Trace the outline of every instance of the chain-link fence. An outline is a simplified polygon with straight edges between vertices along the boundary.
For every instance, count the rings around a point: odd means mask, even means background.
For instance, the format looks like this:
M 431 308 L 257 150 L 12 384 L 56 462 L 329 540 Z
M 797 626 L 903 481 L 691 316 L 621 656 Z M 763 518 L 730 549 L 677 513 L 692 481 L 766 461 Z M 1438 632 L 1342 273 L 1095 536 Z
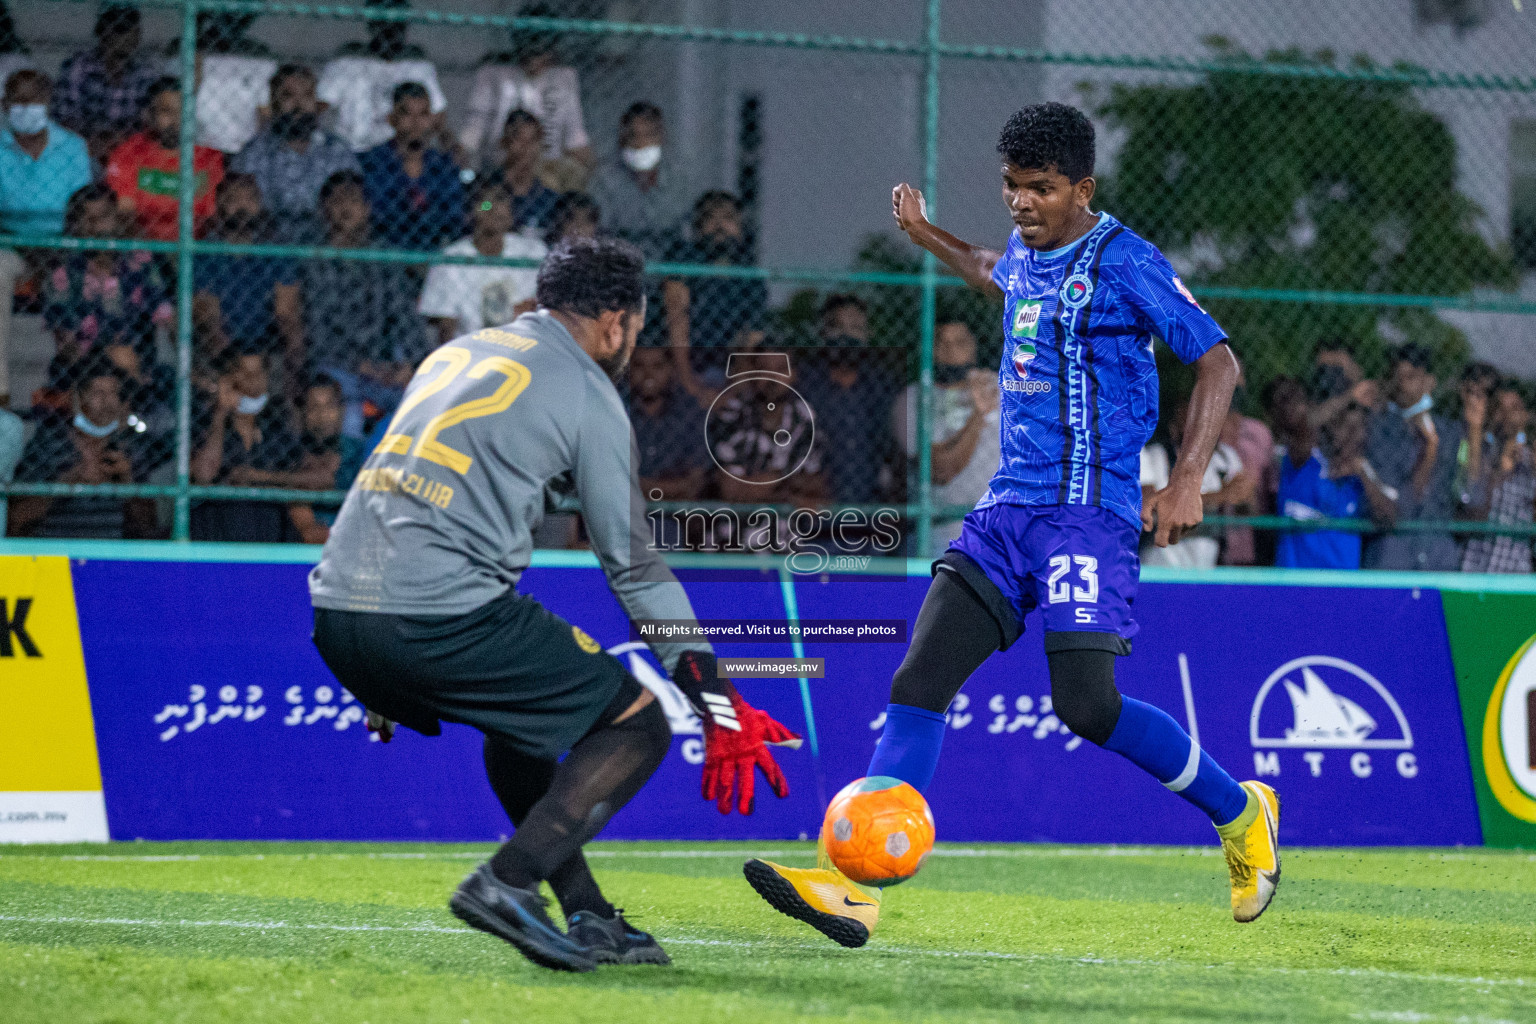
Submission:
M 964 238 L 1000 250 L 1007 226 L 997 194 L 996 131 L 1015 108 L 1053 98 L 1088 110 L 1099 129 L 1098 207 L 1160 246 L 1232 339 L 1246 378 L 1206 481 L 1209 528 L 1191 542 L 1147 558 L 1165 564 L 1361 564 L 1392 568 L 1529 570 L 1536 475 L 1526 434 L 1536 368 L 1536 95 L 1534 15 L 1500 2 L 1372 0 L 1362 5 L 848 3 L 833 11 L 798 2 L 457 2 L 430 10 L 391 0 L 351 7 L 237 0 L 148 0 L 133 7 L 30 0 L 0 19 L 6 131 L 0 145 L 0 296 L 1 394 L 24 419 L 0 411 L 0 485 L 10 464 L 9 534 L 318 542 L 425 353 L 455 335 L 505 323 L 533 305 L 534 267 L 555 240 L 598 233 L 623 235 L 646 251 L 651 279 L 648 323 L 622 388 L 635 426 L 644 488 L 678 548 L 751 551 L 837 531 L 836 549 L 914 555 L 942 547 L 997 468 L 1002 302 L 969 291 L 893 229 L 885 196 L 898 180 L 922 186 L 934 219 Z M 1142 457 L 1143 487 L 1157 487 L 1176 458 L 1191 371 L 1161 354 L 1161 427 Z M 753 542 L 743 509 L 812 510 L 810 532 L 776 525 Z M 583 543 L 578 519 L 551 514 L 540 541 L 555 546 Z

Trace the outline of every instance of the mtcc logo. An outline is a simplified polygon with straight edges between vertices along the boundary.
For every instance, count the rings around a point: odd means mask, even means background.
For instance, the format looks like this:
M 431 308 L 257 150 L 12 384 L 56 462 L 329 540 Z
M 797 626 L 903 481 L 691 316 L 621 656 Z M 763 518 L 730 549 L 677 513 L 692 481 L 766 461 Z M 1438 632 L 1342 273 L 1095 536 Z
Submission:
M 702 737 L 703 731 L 702 724 L 687 699 L 676 685 L 672 683 L 645 642 L 626 642 L 608 648 L 607 652 L 620 660 L 640 684 L 649 690 L 661 705 L 666 716 L 673 735 L 696 737 L 687 739 L 681 744 L 681 753 L 689 764 L 702 764 L 704 759 Z
M 1250 716 L 1250 741 L 1255 750 L 1255 768 L 1258 775 L 1280 775 L 1280 759 L 1274 748 L 1300 750 L 1312 776 L 1321 776 L 1328 752 L 1336 751 L 1345 757 L 1353 775 L 1367 779 L 1376 769 L 1372 752 L 1398 752 L 1385 754 L 1402 778 L 1414 778 L 1418 772 L 1411 728 L 1396 699 L 1380 681 L 1359 666 L 1339 658 L 1317 655 L 1294 659 L 1271 673 L 1257 693 Z
M 1536 636 L 1532 636 L 1519 650 L 1504 669 L 1494 688 L 1485 714 L 1482 747 L 1484 767 L 1490 788 L 1501 806 L 1511 814 L 1525 821 L 1536 823 Z

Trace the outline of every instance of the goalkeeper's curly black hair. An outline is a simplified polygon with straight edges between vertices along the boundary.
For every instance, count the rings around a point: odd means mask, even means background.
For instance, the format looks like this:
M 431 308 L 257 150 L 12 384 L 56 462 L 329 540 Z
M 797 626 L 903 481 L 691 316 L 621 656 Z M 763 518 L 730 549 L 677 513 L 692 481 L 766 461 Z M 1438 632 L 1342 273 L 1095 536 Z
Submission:
M 1011 116 L 1001 131 L 997 150 L 1006 160 L 1021 168 L 1042 170 L 1054 168 L 1074 183 L 1093 174 L 1095 158 L 1095 131 L 1092 123 L 1083 112 L 1074 107 L 1056 102 L 1047 102 L 1022 108 Z
M 627 242 L 609 238 L 575 238 L 558 243 L 547 256 L 538 271 L 536 293 L 537 304 L 548 309 L 594 319 L 607 310 L 634 313 L 642 308 L 645 295 L 643 278 L 644 258 L 640 250 Z

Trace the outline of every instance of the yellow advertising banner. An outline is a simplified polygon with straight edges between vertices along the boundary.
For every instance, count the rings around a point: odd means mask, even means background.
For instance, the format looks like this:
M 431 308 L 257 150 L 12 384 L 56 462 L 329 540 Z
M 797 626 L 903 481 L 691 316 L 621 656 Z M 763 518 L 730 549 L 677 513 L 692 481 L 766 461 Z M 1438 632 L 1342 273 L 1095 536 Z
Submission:
M 63 556 L 0 556 L 0 842 L 106 841 L 107 831 L 100 770 L 69 561 Z

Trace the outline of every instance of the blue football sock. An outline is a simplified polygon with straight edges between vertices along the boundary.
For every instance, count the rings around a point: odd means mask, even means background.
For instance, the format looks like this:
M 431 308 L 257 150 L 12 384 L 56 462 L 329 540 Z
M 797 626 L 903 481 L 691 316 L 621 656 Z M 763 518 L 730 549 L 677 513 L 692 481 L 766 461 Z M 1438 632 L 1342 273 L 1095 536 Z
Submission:
M 1192 740 L 1173 718 L 1155 706 L 1123 696 L 1121 712 L 1114 729 L 1104 746 L 1128 759 L 1149 773 L 1165 786 L 1201 809 L 1217 824 L 1225 824 L 1235 819 L 1247 807 L 1248 793 Z
M 867 770 L 867 776 L 884 776 L 893 777 L 911 785 L 920 792 L 926 789 L 936 769 L 947 722 L 944 714 L 912 706 L 892 703 L 888 705 L 883 731 Z

